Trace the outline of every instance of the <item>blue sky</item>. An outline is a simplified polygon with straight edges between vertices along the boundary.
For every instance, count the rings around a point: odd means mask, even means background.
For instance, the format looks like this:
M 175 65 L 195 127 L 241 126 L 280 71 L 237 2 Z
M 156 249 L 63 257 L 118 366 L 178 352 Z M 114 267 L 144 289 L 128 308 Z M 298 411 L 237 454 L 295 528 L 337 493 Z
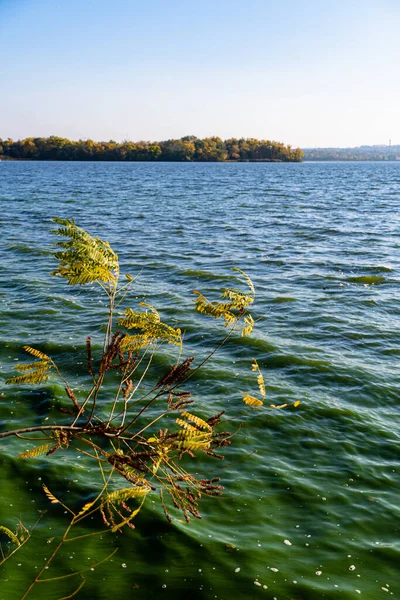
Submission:
M 346 146 L 400 142 L 400 0 L 29 0 L 0 0 L 0 137 L 14 139 L 31 136 L 59 135 L 75 139 L 158 140 L 187 135 L 266 138 L 302 146 Z

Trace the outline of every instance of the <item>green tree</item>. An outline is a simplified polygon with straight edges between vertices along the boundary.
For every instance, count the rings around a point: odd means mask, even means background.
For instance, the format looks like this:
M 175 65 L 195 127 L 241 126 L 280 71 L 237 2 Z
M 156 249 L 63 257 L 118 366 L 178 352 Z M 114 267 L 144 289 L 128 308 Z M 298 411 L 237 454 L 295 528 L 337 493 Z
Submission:
M 303 154 L 299 148 L 294 150 L 290 147 L 278 142 L 272 142 L 250 138 L 237 140 L 233 138 L 224 141 L 217 136 L 201 139 L 194 136 L 186 136 L 180 139 L 173 139 L 160 142 L 139 141 L 118 143 L 113 140 L 106 142 L 96 142 L 90 139 L 73 141 L 57 136 L 51 136 L 47 138 L 28 138 L 16 141 L 8 139 L 1 142 L 3 155 L 19 159 L 38 160 L 135 161 L 214 161 L 237 160 L 264 160 L 301 161 Z

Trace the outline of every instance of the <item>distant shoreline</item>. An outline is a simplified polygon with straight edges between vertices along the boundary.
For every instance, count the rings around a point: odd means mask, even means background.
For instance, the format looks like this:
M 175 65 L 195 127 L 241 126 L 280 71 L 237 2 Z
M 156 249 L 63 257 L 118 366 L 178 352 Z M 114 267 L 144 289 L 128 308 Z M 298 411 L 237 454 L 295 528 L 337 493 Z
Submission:
M 400 157 L 388 158 L 384 157 L 384 158 L 375 157 L 367 158 L 342 158 L 344 157 L 336 158 L 312 158 L 304 157 L 303 161 L 306 162 L 400 162 Z
M 116 160 L 94 159 L 55 159 L 33 158 L 17 158 L 0 155 L 0 162 L 63 162 L 72 163 L 76 162 L 97 163 L 168 163 L 172 164 L 176 163 L 183 164 L 227 164 L 250 163 L 254 164 L 273 163 L 287 163 L 292 162 L 303 163 L 338 163 L 342 162 L 351 163 L 371 163 L 375 162 L 384 163 L 393 163 L 400 162 L 400 158 L 394 159 L 371 158 L 367 159 L 358 159 L 354 158 L 348 159 L 343 158 L 327 159 L 329 158 L 313 159 L 305 158 L 301 161 L 287 161 L 276 159 L 257 159 L 219 160 L 203 160 L 189 161 L 169 160 L 171 161 L 161 160 L 156 161 L 143 159 L 141 160 Z
M 370 161 L 391 162 L 400 161 L 400 145 L 383 145 L 381 146 L 365 146 L 341 148 L 303 148 L 304 155 L 302 160 L 309 161 L 361 161 L 366 162 Z
M 294 148 L 281 142 L 251 138 L 232 138 L 225 140 L 215 136 L 201 139 L 194 136 L 188 136 L 178 139 L 172 139 L 164 141 L 140 141 L 136 142 L 126 141 L 119 143 L 113 140 L 96 142 L 90 139 L 75 141 L 55 136 L 44 138 L 26 138 L 22 140 L 14 141 L 12 139 L 0 140 L 0 160 L 2 156 L 13 159 L 69 161 L 75 161 L 134 162 L 138 161 L 167 162 L 302 162 L 303 152 L 300 148 Z
M 126 162 L 137 162 L 168 163 L 184 163 L 188 164 L 201 163 L 272 163 L 295 162 L 293 161 L 286 161 L 278 159 L 249 159 L 227 160 L 211 160 L 181 161 L 177 160 L 173 161 L 160 160 L 156 161 L 152 160 L 116 160 L 94 159 L 89 160 L 87 159 L 74 159 L 70 160 L 62 159 L 26 158 L 17 158 L 0 155 L 0 161 L 15 162 L 104 162 L 119 162 L 117 163 Z M 299 163 L 303 161 L 295 161 Z

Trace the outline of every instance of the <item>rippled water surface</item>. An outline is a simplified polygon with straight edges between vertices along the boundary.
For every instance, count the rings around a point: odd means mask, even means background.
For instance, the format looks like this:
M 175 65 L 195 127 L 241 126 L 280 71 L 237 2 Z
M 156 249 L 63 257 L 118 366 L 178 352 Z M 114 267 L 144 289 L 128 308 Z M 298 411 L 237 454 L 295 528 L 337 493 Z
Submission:
M 186 332 L 187 352 L 200 355 L 224 332 L 193 311 L 193 288 L 209 293 L 235 281 L 230 267 L 238 266 L 252 277 L 257 293 L 254 315 L 259 319 L 253 338 L 233 341 L 210 363 L 193 387 L 203 411 L 213 413 L 226 407 L 235 427 L 244 422 L 225 458 L 211 468 L 222 471 L 225 496 L 201 502 L 202 521 L 168 524 L 156 502 L 149 501 L 136 522 L 136 529 L 123 535 L 90 538 L 64 551 L 49 573 L 53 576 L 103 558 L 115 547 L 120 548 L 111 560 L 87 575 L 87 583 L 76 598 L 157 598 L 302 600 L 400 597 L 399 490 L 399 399 L 400 163 L 204 164 L 1 162 L 0 167 L 1 237 L 0 290 L 1 352 L 0 429 L 58 420 L 57 404 L 63 389 L 53 383 L 29 391 L 3 385 L 17 360 L 22 360 L 21 346 L 40 344 L 60 362 L 77 390 L 84 388 L 84 341 L 89 333 L 97 340 L 106 305 L 94 289 L 70 288 L 49 275 L 56 265 L 51 255 L 51 216 L 74 217 L 78 224 L 110 242 L 118 252 L 123 269 L 139 276 L 132 302 L 143 299 L 156 305 L 166 319 L 176 319 Z M 50 551 L 65 516 L 40 493 L 43 481 L 72 502 L 93 497 L 96 480 L 75 454 L 23 461 L 14 458 L 28 443 L 14 440 L 1 444 L 1 523 L 13 527 L 17 517 L 33 525 L 39 510 L 50 509 L 37 526 L 32 543 L 7 562 L 0 573 L 0 600 L 18 600 Z M 258 359 L 267 383 L 268 405 L 302 400 L 297 409 L 243 413 L 242 392 L 255 391 L 250 358 Z M 72 581 L 61 585 L 39 584 L 30 597 L 54 600 L 73 591 Z

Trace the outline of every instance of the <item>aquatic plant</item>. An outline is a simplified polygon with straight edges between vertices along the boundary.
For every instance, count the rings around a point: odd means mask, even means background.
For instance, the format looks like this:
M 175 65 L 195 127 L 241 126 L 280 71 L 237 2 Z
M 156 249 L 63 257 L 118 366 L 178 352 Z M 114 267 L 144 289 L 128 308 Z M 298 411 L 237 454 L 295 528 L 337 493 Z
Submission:
M 86 341 L 87 370 L 90 381 L 86 395 L 77 394 L 57 363 L 43 351 L 27 345 L 23 347 L 32 360 L 17 365 L 18 374 L 6 382 L 13 385 L 42 385 L 52 378 L 62 383 L 69 405 L 61 414 L 57 424 L 39 424 L 0 433 L 1 442 L 13 436 L 34 442 L 33 447 L 20 453 L 19 459 L 32 459 L 42 456 L 49 457 L 64 452 L 78 452 L 89 458 L 97 467 L 101 484 L 95 497 L 78 508 L 68 505 L 62 496 L 44 484 L 42 488 L 50 503 L 60 505 L 70 516 L 69 524 L 59 542 L 22 597 L 26 597 L 37 583 L 62 579 L 67 576 L 44 578 L 44 572 L 63 545 L 100 532 L 91 532 L 83 536 L 72 536 L 71 529 L 83 520 L 98 513 L 111 533 L 131 527 L 148 496 L 158 495 L 166 517 L 171 523 L 173 510 L 180 511 L 188 523 L 192 517 L 199 518 L 199 502 L 203 496 L 220 496 L 223 489 L 219 477 L 199 478 L 194 475 L 186 458 L 197 459 L 202 455 L 216 459 L 223 459 L 222 449 L 231 443 L 232 434 L 220 427 L 225 411 L 200 416 L 193 407 L 195 400 L 184 386 L 234 333 L 247 337 L 253 330 L 254 320 L 249 311 L 255 297 L 254 286 L 249 277 L 239 269 L 235 270 L 243 286 L 223 289 L 219 299 L 211 301 L 195 289 L 194 307 L 198 312 L 223 321 L 225 332 L 221 341 L 196 365 L 193 355 L 185 357 L 182 332 L 177 326 L 164 323 L 156 307 L 142 302 L 135 308 L 127 307 L 118 315 L 118 311 L 134 284 L 134 278 L 128 273 L 122 283 L 118 256 L 108 243 L 96 238 L 77 226 L 73 220 L 54 218 L 57 228 L 54 233 L 63 239 L 55 243 L 58 266 L 51 275 L 65 279 L 70 286 L 97 284 L 108 300 L 108 313 L 102 350 L 96 353 L 90 336 Z M 0 535 L 7 537 L 0 564 L 12 556 L 29 538 L 32 532 L 19 523 L 15 532 L 4 526 L 0 527 Z M 168 369 L 153 365 L 156 355 L 164 344 L 176 349 L 176 357 Z M 265 386 L 257 361 L 253 361 L 261 396 L 265 399 Z M 262 406 L 264 402 L 246 393 L 243 400 L 250 408 Z M 106 378 L 110 378 L 116 388 L 112 397 L 103 388 Z M 72 596 L 83 586 L 86 568 L 71 574 L 80 577 L 79 585 Z

